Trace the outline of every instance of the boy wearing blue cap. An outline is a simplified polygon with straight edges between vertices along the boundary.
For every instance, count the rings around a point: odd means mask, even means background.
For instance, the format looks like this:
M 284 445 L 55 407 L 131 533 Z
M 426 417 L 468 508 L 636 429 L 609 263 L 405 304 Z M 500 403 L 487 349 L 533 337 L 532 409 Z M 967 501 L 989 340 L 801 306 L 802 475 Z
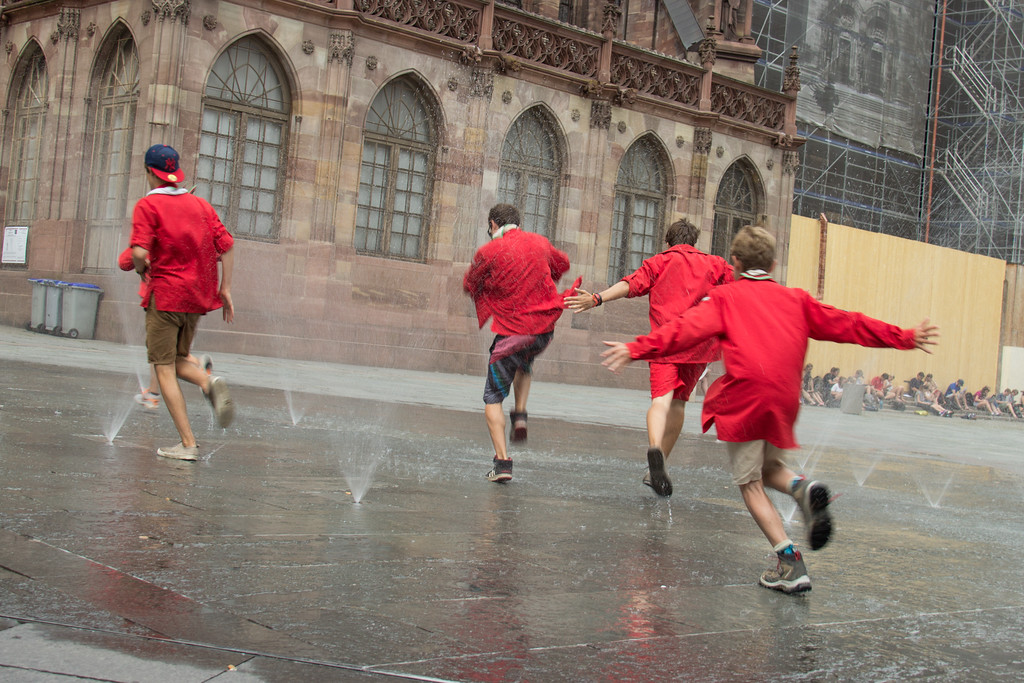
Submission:
M 225 381 L 219 376 L 210 376 L 188 359 L 199 316 L 222 307 L 224 321 L 232 323 L 234 311 L 230 290 L 233 267 L 233 239 L 209 203 L 178 186 L 185 178 L 177 152 L 167 145 L 153 145 L 145 154 L 145 164 L 150 190 L 134 207 L 130 245 L 135 269 L 144 278 L 143 306 L 146 310 L 146 340 L 148 360 L 154 367 L 163 397 L 181 440 L 176 446 L 158 449 L 158 455 L 178 460 L 198 460 L 198 447 L 188 419 L 185 401 L 178 382 L 179 377 L 199 386 L 210 401 L 219 424 L 226 428 L 233 419 L 234 407 Z M 222 267 L 218 279 L 218 260 Z

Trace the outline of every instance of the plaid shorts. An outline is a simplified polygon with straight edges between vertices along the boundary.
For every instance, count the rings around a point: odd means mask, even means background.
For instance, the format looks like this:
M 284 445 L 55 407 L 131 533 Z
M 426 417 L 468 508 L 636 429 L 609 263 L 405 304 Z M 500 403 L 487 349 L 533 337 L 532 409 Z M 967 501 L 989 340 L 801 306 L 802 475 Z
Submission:
M 491 345 L 489 363 L 483 398 L 485 404 L 502 403 L 509 394 L 516 372 L 521 371 L 526 374 L 531 374 L 533 360 L 548 347 L 553 337 L 553 332 L 536 335 L 497 335 Z

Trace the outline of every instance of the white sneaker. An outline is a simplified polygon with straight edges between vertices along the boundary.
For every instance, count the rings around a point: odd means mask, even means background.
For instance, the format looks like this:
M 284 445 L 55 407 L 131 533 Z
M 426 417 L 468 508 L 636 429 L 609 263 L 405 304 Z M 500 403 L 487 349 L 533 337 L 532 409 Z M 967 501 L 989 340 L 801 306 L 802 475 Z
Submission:
M 159 456 L 171 459 L 194 461 L 198 460 L 198 446 L 190 447 L 184 447 L 180 441 L 177 445 L 167 448 L 158 448 L 157 453 Z
M 148 409 L 157 409 L 160 405 L 160 398 L 159 394 L 155 394 L 147 390 L 135 395 L 134 398 L 135 402 Z
M 208 388 L 207 398 L 209 400 L 219 425 L 223 428 L 228 427 L 234 419 L 234 405 L 229 392 L 226 381 L 222 377 L 216 376 L 210 378 Z

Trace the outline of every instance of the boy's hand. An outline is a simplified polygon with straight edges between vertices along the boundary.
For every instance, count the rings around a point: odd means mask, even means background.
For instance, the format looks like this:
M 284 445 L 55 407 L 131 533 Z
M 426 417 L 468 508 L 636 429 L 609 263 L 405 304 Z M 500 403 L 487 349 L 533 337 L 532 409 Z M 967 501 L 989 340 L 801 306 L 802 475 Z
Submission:
M 224 321 L 228 323 L 233 322 L 234 312 L 232 298 L 229 290 L 221 289 L 219 295 L 223 305 L 222 308 L 222 313 Z
M 603 343 L 610 348 L 600 355 L 606 359 L 601 363 L 612 372 L 618 373 L 620 369 L 632 362 L 632 357 L 626 344 L 621 342 L 614 342 L 604 341 Z
M 583 312 L 595 307 L 595 302 L 592 294 L 581 288 L 577 288 L 575 295 L 565 297 L 563 301 L 566 306 L 574 312 Z
M 938 341 L 932 341 L 932 338 L 937 338 L 940 336 L 938 332 L 939 328 L 935 325 L 931 325 L 929 319 L 925 318 L 914 330 L 914 339 L 916 348 L 923 350 L 927 353 L 932 353 L 926 346 L 937 345 Z

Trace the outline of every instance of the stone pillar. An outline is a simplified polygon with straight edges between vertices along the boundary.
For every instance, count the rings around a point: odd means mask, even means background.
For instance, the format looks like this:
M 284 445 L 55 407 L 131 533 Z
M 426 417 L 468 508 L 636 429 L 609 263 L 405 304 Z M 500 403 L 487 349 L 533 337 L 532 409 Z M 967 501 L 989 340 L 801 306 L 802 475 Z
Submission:
M 142 38 L 137 42 L 140 48 L 148 42 L 151 49 L 149 59 L 153 69 L 153 76 L 149 87 L 150 139 L 145 141 L 145 146 L 158 143 L 181 146 L 182 134 L 179 128 L 180 110 L 182 103 L 182 78 L 187 35 L 187 26 L 191 11 L 191 0 L 152 0 L 151 8 L 143 12 L 142 23 L 145 27 L 153 22 L 153 36 L 149 42 Z

